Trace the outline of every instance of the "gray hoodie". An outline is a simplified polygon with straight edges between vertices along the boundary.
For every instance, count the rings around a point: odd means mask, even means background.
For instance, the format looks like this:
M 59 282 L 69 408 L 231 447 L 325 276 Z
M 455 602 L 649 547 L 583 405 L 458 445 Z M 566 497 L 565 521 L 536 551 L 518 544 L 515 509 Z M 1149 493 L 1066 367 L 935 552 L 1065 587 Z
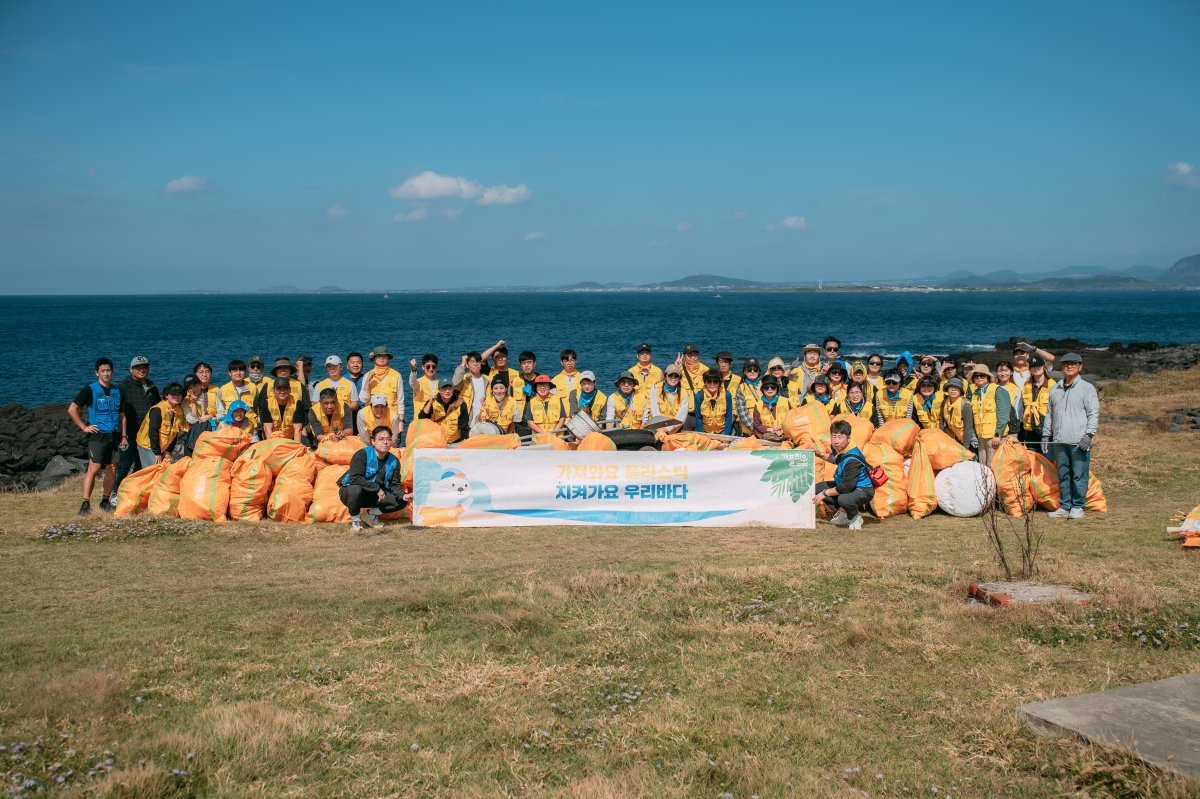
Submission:
M 1077 444 L 1085 434 L 1096 435 L 1099 418 L 1099 404 L 1098 395 L 1093 385 L 1079 377 L 1069 386 L 1062 382 L 1057 383 L 1050 392 L 1048 409 L 1043 426 L 1043 438 L 1059 444 Z

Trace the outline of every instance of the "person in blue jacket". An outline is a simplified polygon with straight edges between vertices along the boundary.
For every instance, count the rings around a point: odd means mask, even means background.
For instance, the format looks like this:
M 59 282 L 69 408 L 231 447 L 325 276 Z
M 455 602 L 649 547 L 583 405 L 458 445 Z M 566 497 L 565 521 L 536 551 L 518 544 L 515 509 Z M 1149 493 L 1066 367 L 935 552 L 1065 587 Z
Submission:
M 114 365 L 110 359 L 101 356 L 95 363 L 96 380 L 82 388 L 68 408 L 68 415 L 80 430 L 87 434 L 88 464 L 83 483 L 83 501 L 79 511 L 80 515 L 88 515 L 91 511 L 90 500 L 97 475 L 102 467 L 105 471 L 104 490 L 99 506 L 101 510 L 110 511 L 115 509 L 109 495 L 115 492 L 116 466 L 119 452 L 128 449 L 127 420 L 125 404 L 120 387 L 113 385 Z M 86 409 L 86 422 L 81 416 L 81 411 Z
M 830 522 L 838 526 L 846 526 L 852 530 L 862 530 L 863 522 L 859 504 L 873 500 L 875 490 L 870 478 L 869 467 L 863 453 L 856 447 L 850 446 L 851 425 L 843 419 L 832 423 L 830 430 L 831 452 L 827 454 L 817 453 L 819 457 L 837 465 L 833 480 L 820 482 L 814 488 L 814 504 L 823 502 L 832 510 L 837 510 Z
M 373 527 L 381 526 L 380 515 L 401 510 L 407 504 L 401 481 L 400 463 L 396 455 L 390 451 L 393 439 L 392 428 L 386 425 L 379 425 L 372 430 L 370 445 L 359 450 L 354 454 L 347 470 L 339 481 L 339 497 L 350 513 L 352 531 L 362 531 L 365 525 Z M 364 508 L 368 509 L 365 520 L 360 513 Z

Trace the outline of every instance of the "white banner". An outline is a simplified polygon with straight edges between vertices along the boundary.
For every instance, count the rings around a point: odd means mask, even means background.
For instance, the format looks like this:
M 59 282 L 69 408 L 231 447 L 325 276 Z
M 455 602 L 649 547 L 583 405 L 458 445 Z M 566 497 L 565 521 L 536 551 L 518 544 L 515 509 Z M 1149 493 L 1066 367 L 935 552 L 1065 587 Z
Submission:
M 480 527 L 542 525 L 587 525 L 760 526 L 800 529 L 815 528 L 813 452 L 807 450 L 685 451 L 555 451 L 420 449 L 415 452 L 413 516 L 414 525 Z

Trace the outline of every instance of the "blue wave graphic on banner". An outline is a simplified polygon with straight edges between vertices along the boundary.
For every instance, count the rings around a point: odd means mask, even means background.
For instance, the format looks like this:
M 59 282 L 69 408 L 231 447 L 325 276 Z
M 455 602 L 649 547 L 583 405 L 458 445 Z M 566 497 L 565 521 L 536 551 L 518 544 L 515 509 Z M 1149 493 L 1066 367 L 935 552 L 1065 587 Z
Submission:
M 487 512 L 525 517 L 540 518 L 550 518 L 585 522 L 593 524 L 626 525 L 657 525 L 686 523 L 735 514 L 744 509 L 687 512 L 683 511 L 624 511 L 610 510 L 573 511 L 542 509 L 505 509 L 489 508 Z

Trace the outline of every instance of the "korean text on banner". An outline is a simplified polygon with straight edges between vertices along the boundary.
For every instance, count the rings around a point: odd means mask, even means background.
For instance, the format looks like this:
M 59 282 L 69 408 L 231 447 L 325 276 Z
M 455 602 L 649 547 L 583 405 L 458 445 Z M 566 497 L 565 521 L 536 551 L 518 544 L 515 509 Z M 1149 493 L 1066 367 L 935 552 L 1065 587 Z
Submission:
M 475 527 L 555 525 L 765 526 L 800 529 L 815 528 L 815 509 L 813 505 L 814 457 L 810 450 L 759 450 L 714 452 L 552 451 L 422 449 L 415 452 L 413 518 L 415 525 Z

